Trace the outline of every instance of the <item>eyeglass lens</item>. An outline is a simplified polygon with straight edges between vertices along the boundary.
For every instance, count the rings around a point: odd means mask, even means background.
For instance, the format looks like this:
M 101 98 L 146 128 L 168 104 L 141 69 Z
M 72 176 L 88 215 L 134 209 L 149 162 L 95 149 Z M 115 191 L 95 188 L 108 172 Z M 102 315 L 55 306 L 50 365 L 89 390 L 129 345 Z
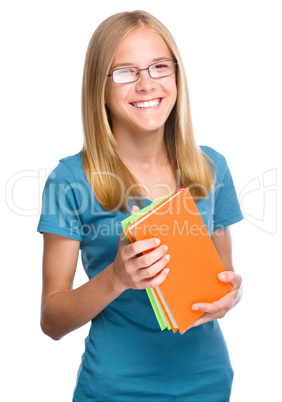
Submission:
M 140 69 L 136 67 L 130 67 L 126 68 L 117 69 L 112 72 L 113 76 L 114 83 L 128 83 L 133 82 L 138 80 L 140 74 L 140 70 L 147 70 L 145 69 Z M 165 60 L 167 61 L 162 61 L 151 65 L 147 68 L 151 78 L 161 78 L 170 75 L 174 73 L 175 65 L 174 61 L 170 60 Z

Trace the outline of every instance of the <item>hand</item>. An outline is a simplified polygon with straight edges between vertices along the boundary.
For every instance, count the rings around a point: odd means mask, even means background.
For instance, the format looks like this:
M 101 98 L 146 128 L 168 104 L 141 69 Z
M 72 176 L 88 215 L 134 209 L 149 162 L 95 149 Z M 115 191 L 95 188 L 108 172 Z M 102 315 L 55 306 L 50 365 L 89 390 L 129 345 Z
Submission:
M 138 289 L 152 288 L 160 285 L 167 277 L 169 270 L 168 268 L 164 269 L 170 258 L 169 254 L 166 254 L 168 249 L 166 245 L 160 245 L 160 240 L 155 238 L 137 241 L 131 244 L 127 243 L 126 238 L 123 231 L 121 232 L 118 250 L 117 254 L 112 266 L 115 284 L 123 291 L 129 288 Z M 131 214 L 137 212 L 138 208 L 135 205 L 132 209 Z
M 192 328 L 208 322 L 219 318 L 223 318 L 229 310 L 233 308 L 240 300 L 242 295 L 242 288 L 241 286 L 242 280 L 241 276 L 233 271 L 224 271 L 218 275 L 218 279 L 223 282 L 230 282 L 234 288 L 230 292 L 219 300 L 213 303 L 197 303 L 192 306 L 192 310 L 198 310 L 206 312 L 189 327 L 183 333 Z

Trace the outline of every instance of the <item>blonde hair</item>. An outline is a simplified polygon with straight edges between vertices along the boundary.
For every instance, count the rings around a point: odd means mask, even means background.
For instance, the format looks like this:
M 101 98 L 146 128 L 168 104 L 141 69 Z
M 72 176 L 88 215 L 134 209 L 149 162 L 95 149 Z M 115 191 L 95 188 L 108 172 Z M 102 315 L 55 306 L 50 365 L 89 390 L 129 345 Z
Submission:
M 110 115 L 105 104 L 105 87 L 108 74 L 117 48 L 123 39 L 130 33 L 142 25 L 161 35 L 173 56 L 178 63 L 176 76 L 177 84 L 177 100 L 165 125 L 164 140 L 169 160 L 178 182 L 178 186 L 188 186 L 194 199 L 198 200 L 206 197 L 212 186 L 213 180 L 211 168 L 211 162 L 200 149 L 194 140 L 190 108 L 188 87 L 184 69 L 180 54 L 174 39 L 168 30 L 162 23 L 149 13 L 140 10 L 136 11 L 119 13 L 111 16 L 101 23 L 92 36 L 88 46 L 85 61 L 82 88 L 82 118 L 84 134 L 84 143 L 82 151 L 82 161 L 86 177 L 95 194 L 98 201 L 106 210 L 126 210 L 129 196 L 134 197 L 140 206 L 140 190 L 141 186 L 127 168 L 119 157 L 115 149 L 116 144 L 110 122 Z

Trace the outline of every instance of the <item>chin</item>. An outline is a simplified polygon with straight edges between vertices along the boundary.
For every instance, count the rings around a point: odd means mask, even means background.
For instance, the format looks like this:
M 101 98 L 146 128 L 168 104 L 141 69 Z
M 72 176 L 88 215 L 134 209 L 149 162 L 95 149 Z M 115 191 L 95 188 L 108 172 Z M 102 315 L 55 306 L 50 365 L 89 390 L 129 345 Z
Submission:
M 144 124 L 140 126 L 139 127 L 139 131 L 147 132 L 147 133 L 160 131 L 161 129 L 163 132 L 164 128 L 164 124 Z

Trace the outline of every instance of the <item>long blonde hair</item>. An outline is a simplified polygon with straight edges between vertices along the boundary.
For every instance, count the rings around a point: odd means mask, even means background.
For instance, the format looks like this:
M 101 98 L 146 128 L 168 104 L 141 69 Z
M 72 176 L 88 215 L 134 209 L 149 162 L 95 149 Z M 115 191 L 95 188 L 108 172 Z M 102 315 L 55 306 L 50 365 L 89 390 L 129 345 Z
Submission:
M 176 76 L 177 84 L 177 100 L 165 125 L 164 139 L 169 161 L 180 186 L 188 186 L 194 199 L 198 200 L 206 197 L 212 186 L 213 178 L 210 162 L 197 145 L 194 138 L 191 117 L 188 87 L 184 69 L 180 54 L 174 39 L 168 30 L 162 23 L 149 13 L 140 10 L 129 12 L 124 12 L 113 15 L 101 23 L 94 33 L 89 43 L 85 60 L 82 88 L 82 118 L 84 134 L 84 143 L 82 151 L 82 161 L 86 177 L 95 194 L 98 201 L 105 209 L 110 211 L 115 209 L 126 210 L 129 197 L 134 197 L 140 206 L 140 185 L 121 160 L 116 151 L 116 142 L 111 128 L 109 111 L 105 104 L 105 87 L 108 74 L 117 48 L 123 39 L 134 30 L 142 25 L 161 35 L 173 56 L 178 63 Z

